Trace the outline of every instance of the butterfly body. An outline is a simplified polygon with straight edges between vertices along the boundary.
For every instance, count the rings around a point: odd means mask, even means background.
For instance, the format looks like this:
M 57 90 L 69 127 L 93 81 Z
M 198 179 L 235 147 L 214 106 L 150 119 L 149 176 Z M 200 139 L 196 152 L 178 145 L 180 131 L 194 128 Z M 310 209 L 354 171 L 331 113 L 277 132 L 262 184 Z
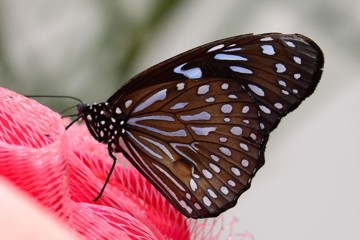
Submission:
M 250 187 L 250 183 L 256 172 L 264 163 L 264 151 L 269 134 L 277 125 L 282 117 L 297 107 L 301 101 L 313 92 L 320 78 L 323 58 L 320 48 L 308 38 L 295 34 L 287 35 L 275 33 L 257 35 L 244 35 L 216 41 L 189 51 L 157 65 L 134 77 L 103 104 L 81 104 L 78 108 L 79 115 L 83 118 L 95 139 L 108 145 L 110 155 L 115 159 L 113 153 L 120 152 L 184 215 L 194 218 L 213 217 L 234 206 L 239 196 Z

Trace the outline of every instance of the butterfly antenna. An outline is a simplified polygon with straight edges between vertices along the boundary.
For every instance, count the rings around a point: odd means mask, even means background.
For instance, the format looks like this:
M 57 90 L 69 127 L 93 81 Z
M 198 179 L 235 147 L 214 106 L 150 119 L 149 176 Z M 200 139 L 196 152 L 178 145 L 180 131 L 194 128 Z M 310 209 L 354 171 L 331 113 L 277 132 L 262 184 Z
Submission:
M 33 98 L 57 98 L 72 99 L 78 101 L 79 103 L 83 103 L 80 99 L 75 97 L 62 95 L 26 95 L 26 97 Z

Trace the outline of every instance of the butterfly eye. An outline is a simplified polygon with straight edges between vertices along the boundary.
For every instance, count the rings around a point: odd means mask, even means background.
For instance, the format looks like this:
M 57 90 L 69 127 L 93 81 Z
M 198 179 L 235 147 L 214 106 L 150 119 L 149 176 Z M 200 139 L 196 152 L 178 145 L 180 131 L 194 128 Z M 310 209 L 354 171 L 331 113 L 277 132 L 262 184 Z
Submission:
M 121 151 L 137 169 L 167 198 L 172 205 L 185 215 L 192 218 L 214 217 L 234 206 L 242 193 L 248 189 L 255 174 L 264 163 L 264 151 L 269 134 L 278 124 L 281 118 L 293 110 L 307 97 L 312 94 L 320 79 L 324 60 L 320 48 L 311 40 L 299 34 L 287 34 L 270 33 L 258 35 L 244 35 L 216 41 L 191 50 L 152 67 L 133 78 L 104 103 L 91 105 L 79 105 L 79 114 L 83 114 L 91 133 L 97 140 L 108 144 L 109 154 L 116 160 L 114 153 Z M 97 199 L 101 196 L 115 166 L 115 162 L 102 189 Z

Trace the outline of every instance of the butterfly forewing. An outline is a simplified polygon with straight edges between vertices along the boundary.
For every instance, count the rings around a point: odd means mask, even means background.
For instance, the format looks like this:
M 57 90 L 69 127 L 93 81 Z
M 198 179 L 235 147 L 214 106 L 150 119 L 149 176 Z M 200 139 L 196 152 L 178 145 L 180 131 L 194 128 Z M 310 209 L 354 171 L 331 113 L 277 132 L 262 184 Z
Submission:
M 264 164 L 264 149 L 270 131 L 276 127 L 282 117 L 294 109 L 308 96 L 313 92 L 320 78 L 323 61 L 322 52 L 314 42 L 307 38 L 298 34 L 288 35 L 272 33 L 259 35 L 243 35 L 213 42 L 184 53 L 157 65 L 135 76 L 108 100 L 107 104 L 114 114 L 114 119 L 118 116 L 120 122 L 117 131 L 100 129 L 87 121 L 93 130 L 92 132 L 98 140 L 109 144 L 109 149 L 115 152 L 122 151 L 132 163 L 180 212 L 189 217 L 196 218 L 216 216 L 227 209 L 235 205 L 238 197 L 249 188 L 251 180 L 256 172 Z M 89 113 L 84 113 L 86 121 Z M 99 138 L 99 133 L 107 138 Z

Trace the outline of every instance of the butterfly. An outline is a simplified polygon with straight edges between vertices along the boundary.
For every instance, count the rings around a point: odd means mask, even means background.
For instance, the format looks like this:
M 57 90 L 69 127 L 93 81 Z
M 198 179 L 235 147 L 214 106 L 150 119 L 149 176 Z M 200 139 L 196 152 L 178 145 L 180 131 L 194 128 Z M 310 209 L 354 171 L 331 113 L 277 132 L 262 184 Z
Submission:
M 103 187 L 96 200 L 101 196 L 115 166 L 116 157 L 115 153 L 121 152 L 132 164 L 135 168 L 147 178 L 178 211 L 189 218 L 201 218 L 214 217 L 236 205 L 239 196 L 248 189 L 255 174 L 264 164 L 264 152 L 270 132 L 278 125 L 281 118 L 296 108 L 306 98 L 313 93 L 321 77 L 324 59 L 321 49 L 310 39 L 299 34 L 266 33 L 257 35 L 250 34 L 232 37 L 212 42 L 188 51 L 147 69 L 131 79 L 105 102 L 94 104 L 78 104 L 78 118 L 84 120 L 92 136 L 98 141 L 107 145 L 110 156 L 114 159 L 114 163 Z

